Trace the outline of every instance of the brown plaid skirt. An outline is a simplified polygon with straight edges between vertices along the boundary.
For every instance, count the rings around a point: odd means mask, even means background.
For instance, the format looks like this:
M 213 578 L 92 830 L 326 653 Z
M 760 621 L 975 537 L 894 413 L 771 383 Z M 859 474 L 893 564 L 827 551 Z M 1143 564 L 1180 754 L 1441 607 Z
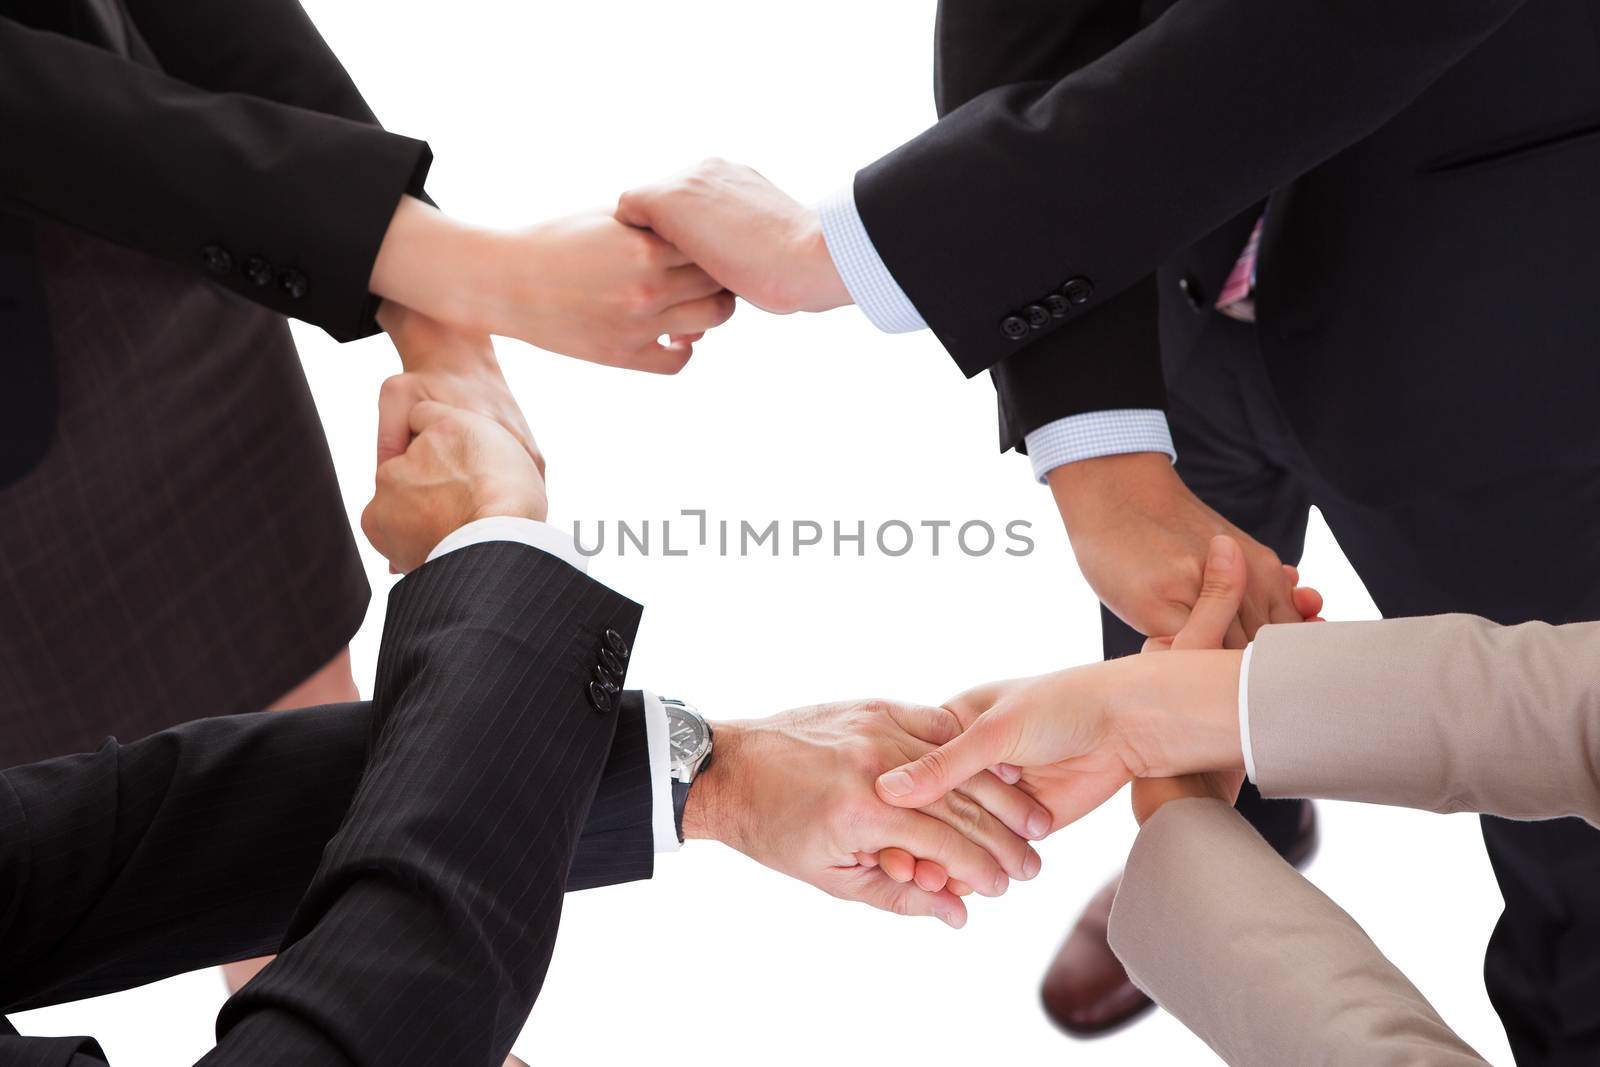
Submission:
M 65 228 L 39 223 L 39 259 L 46 281 L 60 396 L 56 436 L 46 457 L 29 475 L 0 490 L 0 767 L 85 749 L 112 735 L 127 741 L 191 718 L 260 710 L 314 672 L 351 639 L 365 614 L 370 593 L 341 499 L 327 442 L 285 320 L 176 267 Z

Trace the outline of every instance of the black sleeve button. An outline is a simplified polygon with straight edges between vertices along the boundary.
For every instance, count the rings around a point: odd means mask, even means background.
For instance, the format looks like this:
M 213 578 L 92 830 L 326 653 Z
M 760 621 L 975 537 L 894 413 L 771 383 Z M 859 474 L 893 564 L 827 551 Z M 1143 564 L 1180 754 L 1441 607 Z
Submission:
M 590 682 L 588 690 L 589 701 L 595 710 L 603 714 L 610 714 L 613 710 L 613 698 L 614 690 L 607 689 L 598 682 Z
M 610 671 L 604 666 L 596 666 L 594 673 L 594 680 L 598 682 L 606 689 L 615 691 L 620 688 L 618 675 Z
M 242 273 L 247 280 L 257 287 L 263 287 L 271 283 L 273 279 L 273 269 L 270 263 L 261 256 L 249 256 L 242 265 Z
M 1046 308 L 1038 304 L 1034 304 L 1026 307 L 1023 312 L 1031 329 L 1039 329 L 1050 322 L 1052 316 Z
M 629 657 L 629 647 L 627 642 L 619 632 L 614 629 L 607 629 L 604 634 L 605 645 L 625 660 Z
M 1026 320 L 1016 315 L 1010 315 L 1001 321 L 1000 328 L 1003 335 L 1009 340 L 1017 341 L 1028 335 L 1030 328 Z
M 1074 277 L 1066 282 L 1062 287 L 1061 293 L 1074 305 L 1082 305 L 1088 302 L 1094 291 L 1094 286 L 1089 279 L 1082 277 Z
M 620 677 L 624 672 L 625 662 L 618 654 L 609 647 L 604 647 L 600 650 L 599 658 L 602 665 L 612 673 Z
M 233 266 L 233 258 L 227 250 L 217 245 L 207 245 L 201 251 L 203 265 L 208 272 L 214 275 L 224 275 L 230 272 Z
M 292 269 L 288 269 L 281 272 L 278 276 L 279 287 L 292 299 L 298 300 L 304 297 L 308 290 L 308 281 L 304 275 L 298 271 Z

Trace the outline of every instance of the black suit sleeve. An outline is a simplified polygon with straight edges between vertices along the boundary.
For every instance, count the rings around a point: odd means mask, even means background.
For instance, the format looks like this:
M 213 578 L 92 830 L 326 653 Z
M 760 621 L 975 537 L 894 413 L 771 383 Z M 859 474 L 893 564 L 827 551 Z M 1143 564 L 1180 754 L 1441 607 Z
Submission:
M 290 96 L 323 105 L 333 101 L 353 118 L 240 93 L 210 91 L 135 64 L 99 47 L 0 17 L 0 129 L 7 147 L 0 159 L 0 205 L 52 219 L 199 271 L 275 311 L 311 322 L 343 341 L 375 332 L 376 299 L 368 291 L 371 269 L 396 206 L 405 192 L 419 195 L 432 157 L 426 143 L 379 129 L 352 88 L 342 91 L 327 71 Z M 280 273 L 262 286 L 246 278 L 241 267 L 253 255 L 273 264 Z
M 290 918 L 317 870 L 326 845 L 344 820 L 364 771 L 374 724 L 371 705 L 363 703 L 194 721 L 124 746 L 110 740 L 97 751 L 14 768 L 0 774 L 0 1010 L 18 1010 L 116 991 L 196 968 L 269 953 L 282 945 Z M 649 773 L 642 703 L 637 693 L 626 693 L 567 881 L 568 890 L 650 876 L 653 860 Z M 52 1065 L 95 1051 L 89 1039 L 16 1039 L 0 1019 L 0 1063 L 26 1054 Z M 547 557 L 534 566 L 566 567 Z M 543 728 L 536 714 L 526 727 Z
M 1167 257 L 1382 124 L 1507 19 L 1525 0 L 1431 0 L 1397 5 L 1384 0 L 1183 0 L 1120 46 L 1064 77 L 997 86 L 960 105 L 928 131 L 858 174 L 854 192 L 867 229 L 889 269 L 966 374 L 972 375 L 1030 347 L 1052 343 L 1082 316 L 1148 279 Z M 1075 278 L 1091 286 L 1078 310 L 1011 341 L 1002 322 Z M 1103 350 L 1096 359 L 1115 361 L 1117 353 Z
M 993 364 L 990 372 L 997 393 L 1001 449 L 1023 448 L 1024 435 L 1054 420 L 1086 412 L 1128 408 L 1165 409 L 1166 401 L 1157 330 L 1156 282 L 1153 274 L 1074 322 L 1074 329 L 1057 331 Z M 1022 82 L 1059 81 L 1116 48 L 1142 28 L 1139 4 L 1116 0 L 942 0 L 935 37 L 936 101 L 940 118 L 996 87 Z
M 372 755 L 358 791 L 293 919 L 279 957 L 225 1005 L 218 1022 L 219 1044 L 204 1064 L 330 1064 L 499 1066 L 539 992 L 553 948 L 568 871 L 613 743 L 618 712 L 609 699 L 596 708 L 588 697 L 603 641 L 632 644 L 640 608 L 545 553 L 518 545 L 492 543 L 461 550 L 418 568 L 391 593 L 374 697 Z

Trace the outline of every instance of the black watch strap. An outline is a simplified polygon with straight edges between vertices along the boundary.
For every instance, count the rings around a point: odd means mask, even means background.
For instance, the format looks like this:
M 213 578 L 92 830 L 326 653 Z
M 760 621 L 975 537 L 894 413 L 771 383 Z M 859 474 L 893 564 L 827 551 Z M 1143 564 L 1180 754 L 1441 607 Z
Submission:
M 680 844 L 684 843 L 683 819 L 688 795 L 693 783 L 680 781 L 675 779 L 671 782 L 674 819 L 677 837 Z

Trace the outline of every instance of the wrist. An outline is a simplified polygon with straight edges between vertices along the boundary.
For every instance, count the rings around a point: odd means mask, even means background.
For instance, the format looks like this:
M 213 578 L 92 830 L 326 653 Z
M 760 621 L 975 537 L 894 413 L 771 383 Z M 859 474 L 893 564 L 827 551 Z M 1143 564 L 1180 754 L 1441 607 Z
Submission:
M 482 310 L 489 287 L 495 284 L 496 274 L 490 265 L 495 261 L 496 234 L 455 220 L 415 197 L 402 196 L 378 252 L 369 281 L 369 291 L 395 304 L 414 309 L 447 326 L 473 334 L 493 333 Z
M 1047 473 L 1046 479 L 1070 537 L 1074 528 L 1092 524 L 1108 509 L 1119 506 L 1135 496 L 1153 492 L 1187 491 L 1167 455 L 1159 452 L 1134 452 L 1083 459 L 1057 466 Z
M 711 763 L 691 782 L 684 807 L 682 827 L 684 839 L 716 840 L 738 849 L 740 827 L 746 792 L 742 784 L 748 759 L 748 727 L 743 722 L 713 722 L 714 749 Z
M 1239 649 L 1148 653 L 1111 662 L 1108 696 L 1110 728 L 1130 755 L 1128 762 L 1138 777 L 1167 777 L 1213 771 L 1242 771 L 1244 767 L 1238 703 L 1239 679 L 1243 655 Z
M 798 311 L 822 312 L 853 304 L 854 300 L 843 280 L 827 244 L 819 210 L 810 206 L 803 214 L 794 239 L 794 260 L 803 266 L 799 274 L 809 280 L 801 299 L 796 302 Z

